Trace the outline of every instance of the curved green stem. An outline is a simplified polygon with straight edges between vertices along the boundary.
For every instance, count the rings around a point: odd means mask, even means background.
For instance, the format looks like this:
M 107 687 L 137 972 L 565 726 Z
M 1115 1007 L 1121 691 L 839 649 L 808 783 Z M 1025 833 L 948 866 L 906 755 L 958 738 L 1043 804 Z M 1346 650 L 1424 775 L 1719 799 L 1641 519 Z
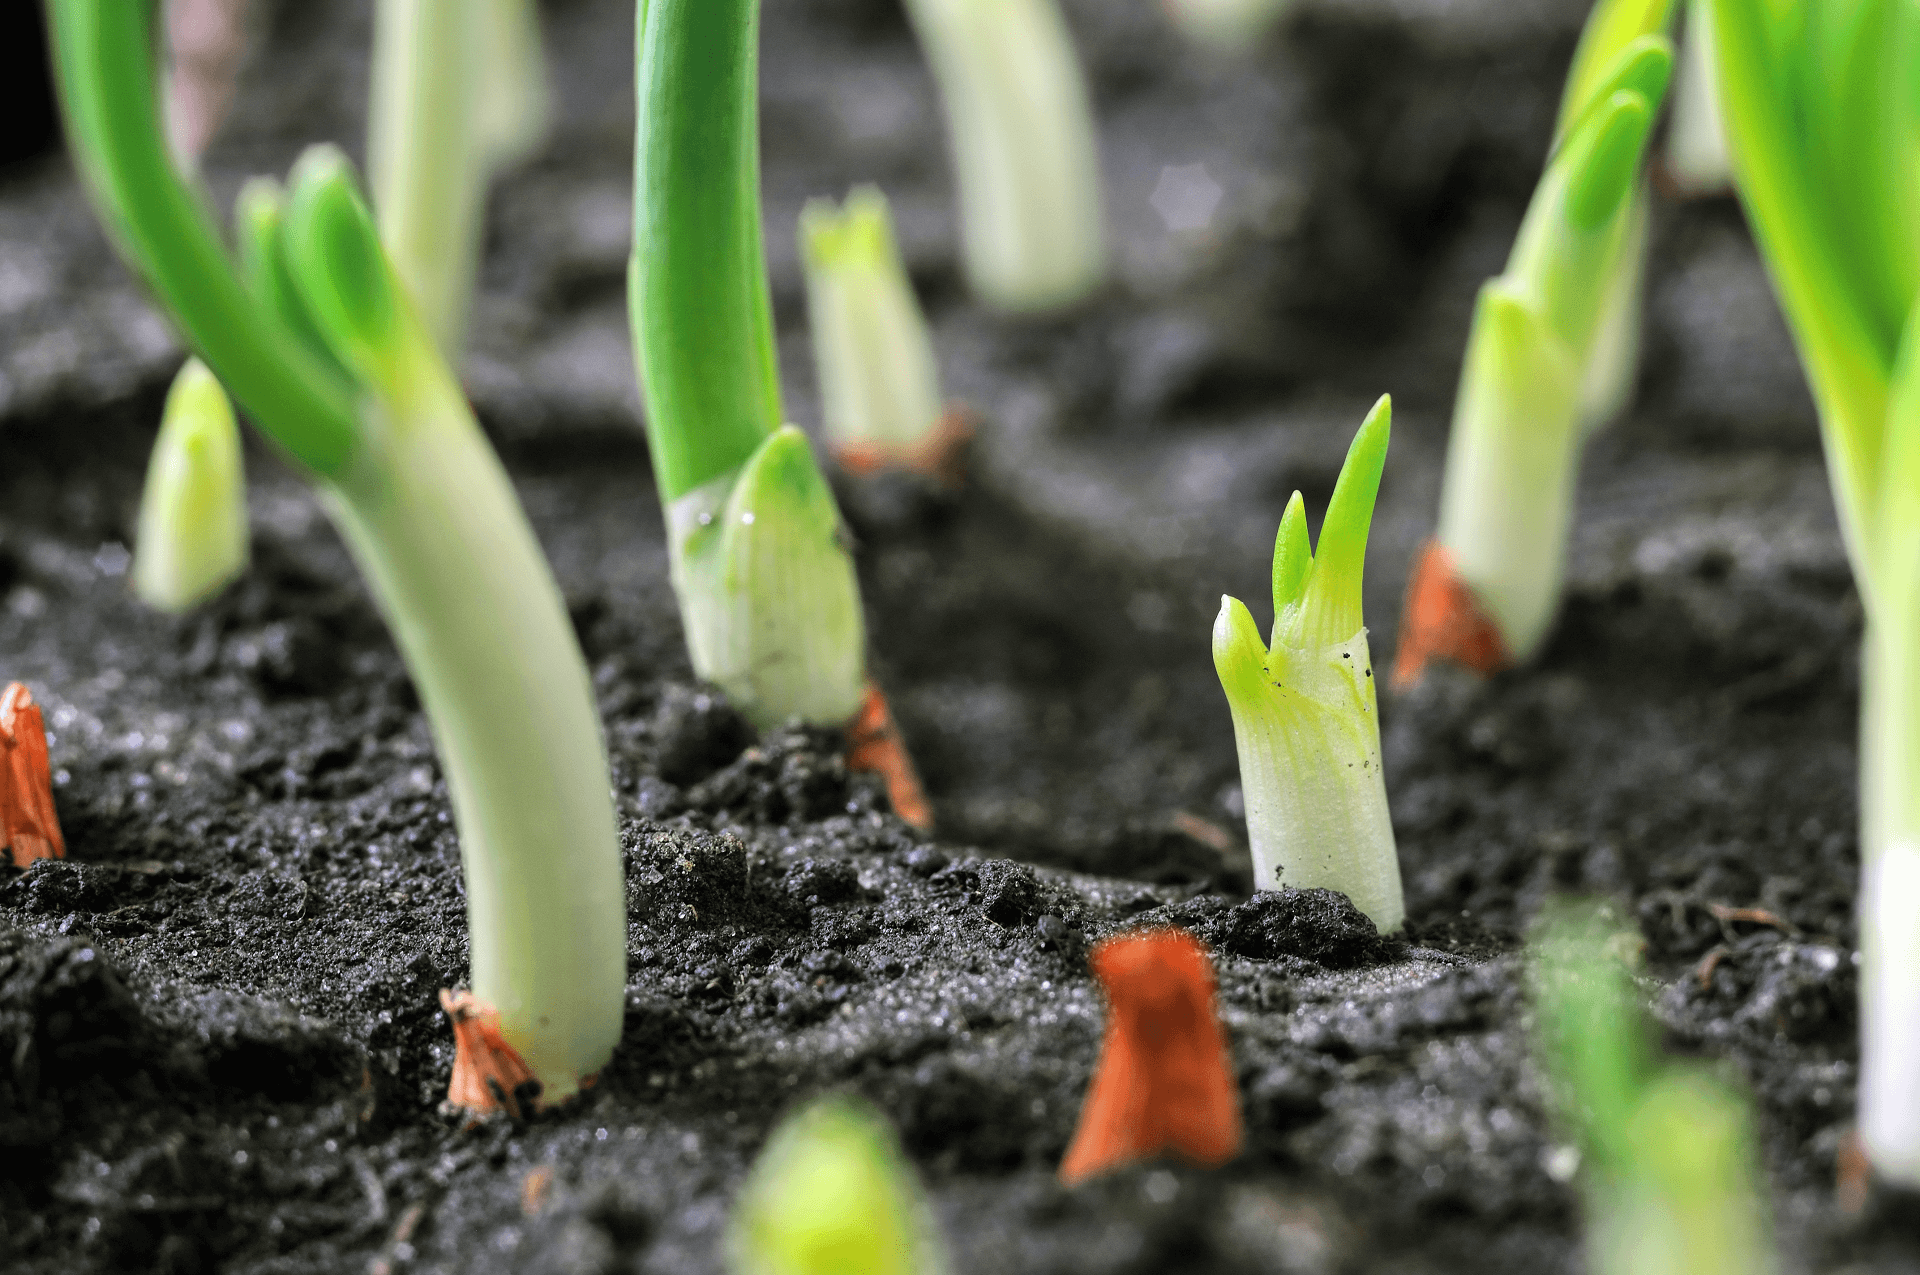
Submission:
M 283 450 L 319 476 L 342 473 L 357 448 L 357 392 L 247 292 L 200 201 L 175 171 L 159 120 L 153 62 L 153 3 L 149 0 L 63 0 L 49 5 L 57 74 L 72 146 L 111 231 L 221 381 Z

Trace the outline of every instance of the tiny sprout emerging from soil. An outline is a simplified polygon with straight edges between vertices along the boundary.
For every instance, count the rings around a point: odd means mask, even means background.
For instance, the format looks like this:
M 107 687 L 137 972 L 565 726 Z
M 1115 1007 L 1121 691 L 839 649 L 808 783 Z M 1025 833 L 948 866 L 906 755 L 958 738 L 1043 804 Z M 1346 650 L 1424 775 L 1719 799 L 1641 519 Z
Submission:
M 249 556 L 249 533 L 242 446 L 231 404 L 216 378 L 196 357 L 185 364 L 172 385 L 150 461 L 140 508 L 132 582 L 142 601 L 159 610 L 176 613 L 191 609 L 245 572 Z
M 1597 912 L 1563 905 L 1552 912 L 1534 941 L 1532 969 L 1539 1051 L 1560 1100 L 1562 1122 L 1580 1147 L 1591 1267 L 1598 1275 L 1765 1275 L 1776 1268 L 1745 1103 L 1703 1069 L 1692 1064 L 1663 1062 L 1654 1056 L 1621 952 L 1623 936 L 1610 934 Z
M 864 1104 L 847 1098 L 820 1100 L 785 1121 L 771 1136 L 743 1187 L 735 1208 L 728 1235 L 729 1268 L 737 1275 L 941 1275 L 947 1268 L 943 1247 L 915 1178 L 885 1120 Z
M 493 173 L 527 155 L 544 134 L 549 113 L 538 16 L 530 0 L 379 0 L 375 12 L 368 146 L 369 175 L 384 246 L 448 364 L 459 367 L 480 245 L 486 190 Z
M 1394 675 L 1397 686 L 1416 681 L 1431 658 L 1452 660 L 1483 672 L 1532 658 L 1544 639 L 1558 606 L 1578 460 L 1587 429 L 1622 408 L 1634 382 L 1648 212 L 1640 161 L 1671 71 L 1672 49 L 1664 34 L 1671 0 L 1602 0 L 1591 15 L 1568 80 L 1556 142 L 1503 274 L 1484 285 L 1478 300 L 1453 418 L 1437 534 L 1415 567 Z
M 1240 600 L 1224 596 L 1212 637 L 1215 666 L 1232 710 L 1257 888 L 1324 887 L 1345 892 L 1384 934 L 1399 930 L 1404 916 L 1402 884 L 1381 766 L 1376 684 L 1361 608 L 1362 578 L 1369 527 L 1390 437 L 1391 400 L 1383 395 L 1354 437 L 1324 520 L 1317 554 L 1309 546 L 1303 499 L 1295 492 L 1281 521 L 1273 559 L 1274 625 L 1271 644 L 1263 643 L 1252 616 Z
M 989 305 L 1008 312 L 1043 313 L 1071 306 L 1093 293 L 1105 277 L 1106 259 L 1097 137 L 1089 96 L 1071 38 L 1055 0 L 908 0 L 906 8 L 939 85 L 946 116 L 958 187 L 965 272 L 975 294 Z
M 1862 1031 L 1858 1135 L 1875 1170 L 1906 1188 L 1920 1187 L 1920 887 L 1920 325 L 1913 320 L 1920 291 L 1920 166 L 1914 163 L 1914 138 L 1920 135 L 1920 8 L 1902 3 L 1756 5 L 1715 1 L 1711 9 L 1722 104 L 1742 200 L 1799 350 L 1819 411 L 1837 511 L 1867 618 L 1862 667 L 1860 924 Z
M 14 867 L 24 869 L 38 858 L 65 858 L 64 841 L 53 802 L 48 749 L 42 714 L 26 686 L 14 681 L 0 693 L 0 849 L 8 852 Z
M 508 479 L 387 258 L 344 158 L 332 148 L 314 147 L 295 165 L 287 194 L 267 180 L 250 185 L 239 209 L 247 281 L 229 258 L 197 197 L 172 169 L 156 116 L 151 5 L 113 0 L 66 0 L 49 8 L 69 140 L 117 241 L 184 328 L 190 345 L 285 454 L 309 471 L 388 621 L 430 720 L 449 784 L 465 869 L 474 997 L 497 1016 L 499 1041 L 522 1058 L 549 1102 L 566 1099 L 609 1058 L 621 1030 L 626 936 L 620 861 L 606 760 L 585 663 L 557 588 Z
M 847 726 L 868 701 L 865 632 L 858 585 L 840 513 L 804 433 L 783 425 L 769 293 L 761 236 L 757 91 L 758 0 L 641 0 L 637 7 L 635 234 L 629 277 L 630 315 L 647 416 L 647 437 L 667 523 L 671 575 L 696 673 L 722 688 L 752 724 L 763 730 L 794 717 L 822 726 Z M 896 732 L 884 766 L 896 811 L 925 805 Z
M 1291 0 L 1163 0 L 1163 7 L 1176 27 L 1195 44 L 1229 53 L 1243 53 L 1258 46 L 1286 14 Z
M 808 309 L 826 430 L 840 464 L 857 473 L 897 468 L 943 478 L 955 465 L 954 451 L 967 435 L 964 413 L 943 411 L 937 364 L 926 321 L 900 259 L 888 202 L 877 186 L 857 186 L 839 208 L 825 198 L 808 201 L 799 220 L 799 244 L 806 277 Z
M 1115 1168 L 1169 1151 L 1206 1166 L 1221 1165 L 1239 1153 L 1242 1132 L 1237 1092 L 1228 1045 L 1216 1013 L 1212 965 L 1205 945 L 1185 931 L 1170 929 L 1111 938 L 1097 945 L 1089 960 L 1107 995 L 1109 1010 L 1103 1047 L 1073 1140 L 1059 1168 L 1060 1179 L 1069 1186 Z

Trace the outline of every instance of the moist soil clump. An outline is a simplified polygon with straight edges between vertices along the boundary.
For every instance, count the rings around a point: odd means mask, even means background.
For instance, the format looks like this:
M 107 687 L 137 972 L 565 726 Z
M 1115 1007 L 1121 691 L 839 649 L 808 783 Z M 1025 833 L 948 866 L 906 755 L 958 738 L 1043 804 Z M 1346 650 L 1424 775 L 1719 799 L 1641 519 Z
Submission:
M 817 425 L 791 226 L 803 199 L 877 179 L 894 200 L 906 257 L 935 324 L 948 385 L 981 420 L 964 489 L 843 481 L 881 682 L 924 776 L 941 831 L 927 838 L 893 816 L 875 779 L 848 773 L 832 732 L 751 729 L 688 669 L 638 417 L 621 286 L 629 225 L 632 5 L 573 0 L 547 5 L 560 122 L 544 155 L 498 190 L 466 381 L 566 590 L 606 726 L 620 817 L 629 921 L 625 1035 L 596 1088 L 561 1113 L 468 1128 L 439 1114 L 453 1047 L 434 995 L 467 977 L 463 889 L 445 782 L 405 670 L 311 491 L 263 450 L 250 455 L 253 570 L 216 602 L 178 621 L 143 612 L 125 584 L 139 478 L 179 347 L 113 257 L 57 155 L 0 172 L 0 675 L 26 681 L 45 708 L 70 859 L 0 872 L 0 1260 L 21 1272 L 716 1272 L 730 1198 L 776 1119 L 821 1092 L 862 1093 L 896 1124 L 962 1272 L 1565 1272 L 1581 1262 L 1578 1199 L 1531 1055 L 1521 942 L 1553 894 L 1603 895 L 1645 943 L 1640 991 L 1670 1050 L 1712 1060 L 1751 1091 L 1785 1270 L 1897 1271 L 1920 1261 L 1909 1199 L 1883 1194 L 1852 1219 L 1833 1200 L 1856 1081 L 1855 753 L 1860 615 L 1827 494 L 1812 409 L 1735 204 L 1658 204 L 1640 399 L 1587 456 L 1564 613 L 1539 663 L 1484 683 L 1444 671 L 1382 704 L 1385 762 L 1408 898 L 1407 930 L 1384 938 L 1340 896 L 1310 889 L 1253 895 L 1230 721 L 1206 642 L 1222 591 L 1263 609 L 1273 528 L 1296 487 L 1317 521 L 1365 405 L 1391 391 L 1397 415 L 1366 585 L 1375 654 L 1391 651 L 1405 573 L 1433 518 L 1451 397 L 1474 288 L 1500 266 L 1540 162 L 1583 7 L 1577 0 L 1305 0 L 1270 46 L 1233 62 L 1179 47 L 1151 6 L 1069 0 L 1102 118 L 1116 278 L 1083 312 L 1047 323 L 994 320 L 963 297 L 937 103 L 897 6 L 884 0 L 796 0 L 766 6 L 763 71 L 767 234 L 790 416 Z M 1054 1179 L 1099 1050 L 1103 1013 L 1086 954 L 1105 935 L 1179 924 L 1210 944 L 1248 1132 L 1244 1154 L 1218 1172 L 1151 1162 L 1067 1191 Z M 368 5 L 262 3 L 238 109 L 205 168 L 216 203 L 312 141 L 360 135 Z M 1155 189 L 1206 182 L 1218 204 L 1204 231 L 1170 229 Z

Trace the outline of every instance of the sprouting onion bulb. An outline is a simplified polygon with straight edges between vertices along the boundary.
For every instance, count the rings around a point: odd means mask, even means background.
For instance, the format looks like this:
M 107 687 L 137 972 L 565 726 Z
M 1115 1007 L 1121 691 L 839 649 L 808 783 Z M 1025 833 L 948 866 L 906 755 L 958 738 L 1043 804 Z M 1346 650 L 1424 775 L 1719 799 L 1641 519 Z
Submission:
M 804 432 L 789 425 L 769 436 L 741 468 L 687 494 L 669 506 L 670 568 L 696 670 L 723 689 L 752 724 L 763 730 L 793 717 L 820 724 L 843 724 L 858 710 L 865 691 L 865 635 L 859 591 L 846 548 L 840 515 Z
M 1590 1266 L 1595 1275 L 1768 1275 L 1776 1264 L 1745 1103 L 1697 1064 L 1666 1062 L 1655 1055 L 1629 976 L 1619 957 L 1630 936 L 1611 934 L 1598 912 L 1582 905 L 1552 904 L 1530 952 L 1538 1051 L 1559 1107 L 1559 1121 L 1578 1149 Z
M 826 434 L 839 447 L 857 446 L 908 454 L 932 433 L 943 412 L 937 364 L 926 321 L 900 259 L 888 203 L 877 186 L 856 187 L 838 209 L 830 200 L 809 200 L 800 215 L 799 240 L 806 281 L 808 310 Z
M 736 1275 L 941 1275 L 947 1268 L 943 1247 L 912 1172 L 883 1118 L 866 1106 L 848 1098 L 819 1100 L 782 1123 L 769 1140 L 742 1189 L 734 1209 L 728 1237 L 729 1269 Z
M 782 422 L 769 290 L 761 239 L 757 90 L 758 0 L 642 0 L 638 7 L 638 118 L 635 171 L 635 239 L 629 275 L 632 327 L 646 410 L 649 447 L 668 526 L 671 573 L 696 673 L 724 689 L 751 721 L 764 728 L 795 716 L 822 726 L 842 726 L 860 707 L 865 685 L 864 631 L 857 583 L 837 508 L 805 436 Z
M 380 0 L 376 7 L 368 145 L 369 169 L 384 245 L 446 359 L 459 366 L 479 256 L 486 189 L 495 171 L 522 158 L 545 132 L 548 110 L 538 19 L 529 0 Z
M 1638 307 L 1632 279 L 1646 214 L 1637 194 L 1641 155 L 1672 64 L 1665 37 L 1645 34 L 1628 42 L 1613 59 L 1585 105 L 1577 109 L 1538 187 L 1504 274 L 1485 285 L 1478 300 L 1454 415 L 1444 478 L 1437 540 L 1452 556 L 1456 571 L 1498 629 L 1512 660 L 1523 663 L 1539 649 L 1558 606 L 1583 425 L 1582 404 L 1603 393 L 1587 379 L 1598 357 L 1630 363 L 1630 337 L 1617 326 Z
M 1072 40 L 1055 0 L 907 0 L 907 11 L 939 85 L 948 124 L 958 190 L 965 273 L 975 294 L 989 305 L 1010 312 L 1047 312 L 1069 307 L 1092 293 L 1104 279 L 1106 268 L 1100 170 L 1091 104 Z
M 1920 816 L 1920 325 L 1913 320 L 1920 285 L 1920 9 L 1900 3 L 1754 5 L 1713 0 L 1711 16 L 1720 99 L 1739 190 L 1818 406 L 1837 512 L 1867 619 L 1862 661 L 1860 978 L 1862 1031 L 1858 1123 L 1860 1142 L 1878 1173 L 1909 1190 L 1920 1186 Z
M 1212 636 L 1215 665 L 1232 711 L 1257 888 L 1324 887 L 1342 891 L 1385 933 L 1399 929 L 1405 916 L 1401 879 L 1383 776 L 1374 674 L 1361 607 L 1363 567 L 1369 528 L 1390 437 L 1391 400 L 1382 396 L 1353 440 L 1323 522 L 1317 553 L 1309 548 L 1303 501 L 1296 491 L 1282 518 L 1273 561 L 1274 630 L 1268 646 L 1243 602 L 1225 597 Z
M 609 1059 L 622 1025 L 626 933 L 620 860 L 606 758 L 584 661 L 560 595 L 509 482 L 384 252 L 344 159 L 333 148 L 313 148 L 295 167 L 288 196 L 266 181 L 250 185 L 239 209 L 247 281 L 227 256 L 202 206 L 171 167 L 155 110 L 152 5 L 112 0 L 66 0 L 49 8 L 69 138 L 107 221 L 197 352 L 276 445 L 311 474 L 386 617 L 429 717 L 452 800 L 466 878 L 474 994 L 498 1013 L 498 1033 L 540 1080 L 545 1101 L 563 1100 Z
M 147 605 L 166 612 L 183 612 L 212 596 L 245 571 L 249 557 L 249 531 L 242 446 L 232 408 L 216 377 L 197 359 L 190 359 L 178 374 L 169 393 L 143 490 L 131 577 L 135 591 Z

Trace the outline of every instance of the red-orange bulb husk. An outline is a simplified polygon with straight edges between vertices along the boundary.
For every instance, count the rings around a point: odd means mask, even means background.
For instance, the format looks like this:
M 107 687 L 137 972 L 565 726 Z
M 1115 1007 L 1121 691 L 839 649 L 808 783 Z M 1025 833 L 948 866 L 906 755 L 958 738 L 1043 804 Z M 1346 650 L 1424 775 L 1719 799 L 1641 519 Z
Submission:
M 876 773 L 884 779 L 894 813 L 923 832 L 932 832 L 934 824 L 932 809 L 883 693 L 869 682 L 861 707 L 846 727 L 848 743 L 847 766 L 850 771 Z
M 1170 1151 L 1205 1166 L 1220 1165 L 1237 1155 L 1243 1133 L 1229 1047 L 1216 1012 L 1212 966 L 1204 944 L 1177 928 L 1111 938 L 1095 947 L 1090 963 L 1108 995 L 1109 1015 L 1102 1050 L 1075 1135 L 1058 1172 L 1068 1186 L 1113 1168 Z
M 533 1073 L 499 1031 L 497 1011 L 467 991 L 440 990 L 440 1004 L 450 1020 L 457 1048 L 445 1107 L 479 1117 L 503 1110 L 516 1121 L 526 1116 L 522 1099 L 537 1100 L 538 1083 Z
M 1484 675 L 1509 666 L 1513 660 L 1503 637 L 1469 585 L 1459 577 L 1452 553 L 1436 539 L 1426 542 L 1410 578 L 1392 680 L 1395 689 L 1405 689 L 1417 683 L 1431 660 L 1447 660 Z
M 54 806 L 48 749 L 42 714 L 26 686 L 15 681 L 0 692 L 0 845 L 10 853 L 14 866 L 24 869 L 38 858 L 65 858 L 65 845 Z
M 927 436 L 912 447 L 891 447 L 870 443 L 835 445 L 832 453 L 838 464 L 849 473 L 864 476 L 887 472 L 901 472 L 920 475 L 950 489 L 960 487 L 965 482 L 967 449 L 974 434 L 973 415 L 964 405 L 956 403 L 948 406 Z

